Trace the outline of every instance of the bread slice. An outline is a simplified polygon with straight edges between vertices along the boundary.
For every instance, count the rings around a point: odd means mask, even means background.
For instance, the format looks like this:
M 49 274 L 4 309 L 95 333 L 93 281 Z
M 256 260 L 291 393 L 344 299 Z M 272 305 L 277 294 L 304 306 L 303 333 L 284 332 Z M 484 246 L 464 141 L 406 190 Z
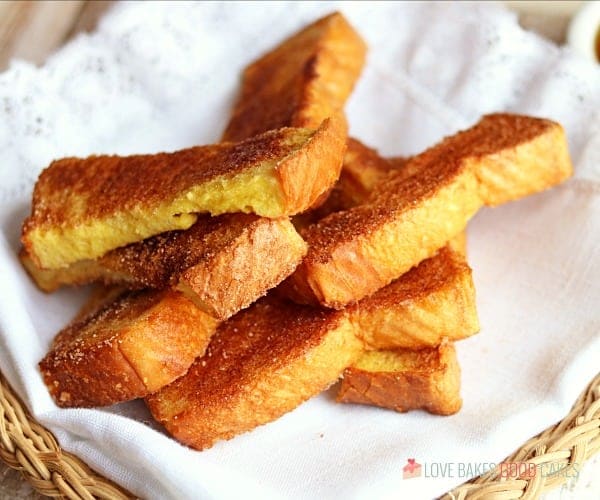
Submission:
M 364 65 L 366 50 L 365 43 L 340 13 L 333 13 L 308 26 L 250 65 L 244 71 L 241 91 L 233 111 L 231 119 L 223 135 L 223 141 L 238 141 L 274 129 L 285 127 L 301 127 L 316 128 L 324 120 L 341 111 Z
M 480 327 L 476 307 L 476 298 L 471 269 L 467 263 L 464 253 L 455 250 L 453 246 L 460 244 L 460 240 L 439 250 L 435 256 L 425 260 L 393 282 L 348 308 L 351 318 L 357 329 L 357 334 L 369 350 L 402 348 L 415 349 L 439 345 L 444 337 L 450 340 L 458 340 L 466 338 L 478 332 Z
M 453 343 L 444 343 L 437 347 L 419 350 L 368 351 L 354 364 L 345 371 L 337 397 L 337 402 L 367 404 L 392 409 L 399 412 L 404 412 L 415 409 L 422 409 L 434 414 L 450 415 L 459 411 L 462 405 L 460 393 L 460 369 Z
M 200 449 L 209 447 L 217 440 L 229 438 L 275 419 L 333 383 L 343 368 L 350 365 L 363 350 L 390 347 L 436 345 L 452 330 L 452 338 L 463 338 L 477 331 L 478 327 L 470 270 L 460 253 L 448 247 L 378 293 L 343 311 L 324 310 L 293 304 L 271 294 L 222 324 L 213 338 L 205 356 L 194 363 L 186 375 L 147 399 L 150 410 L 174 437 L 187 445 Z
M 206 449 L 219 440 L 227 439 L 276 419 L 334 383 L 346 367 L 352 364 L 362 353 L 362 343 L 355 337 L 353 327 L 344 312 L 326 311 L 297 305 L 269 295 L 221 325 L 212 340 L 205 355 L 194 363 L 186 375 L 145 399 L 153 416 L 180 442 L 197 449 Z
M 57 405 L 64 407 L 81 407 L 104 406 L 146 396 L 185 374 L 196 357 L 203 354 L 219 322 L 200 310 L 180 292 L 167 290 L 163 291 L 125 292 L 112 302 L 97 294 L 86 307 L 87 314 L 80 315 L 56 336 L 49 352 L 39 364 L 44 381 Z
M 22 241 L 29 255 L 37 266 L 50 269 L 59 268 L 84 259 L 95 259 L 114 249 L 166 231 L 189 228 L 197 219 L 196 212 L 208 212 L 214 215 L 230 212 L 250 212 L 274 218 L 303 211 L 332 186 L 338 177 L 346 145 L 346 126 L 343 117 L 332 117 L 324 122 L 318 130 L 286 128 L 268 132 L 239 143 L 225 143 L 154 155 L 116 156 L 93 156 L 86 159 L 69 158 L 53 162 L 40 176 L 34 188 L 32 214 L 24 223 Z
M 358 335 L 368 349 L 419 348 L 438 345 L 444 337 L 454 340 L 464 339 L 480 330 L 476 307 L 475 293 L 471 270 L 466 260 L 466 245 L 465 234 L 461 233 L 435 254 L 388 285 L 350 307 L 352 321 L 358 326 Z M 374 150 L 353 139 L 348 144 L 341 175 L 330 197 L 321 207 L 306 214 L 307 219 L 333 213 L 342 204 L 347 207 L 356 206 L 367 199 L 375 187 L 392 170 L 404 174 L 406 179 L 411 175 L 404 159 L 384 159 Z
M 339 178 L 322 203 L 312 209 L 293 217 L 292 221 L 298 230 L 303 230 L 309 225 L 317 222 L 332 213 L 348 209 L 366 202 L 369 198 L 374 187 L 381 181 L 393 170 L 401 171 L 406 174 L 409 170 L 406 165 L 407 159 L 402 157 L 386 158 L 380 156 L 376 150 L 365 145 L 357 139 L 349 138 Z
M 397 176 L 402 174 L 406 177 L 408 159 L 402 157 L 384 158 L 374 149 L 353 138 L 349 138 L 339 181 L 333 188 L 341 192 L 341 198 L 345 200 L 342 208 L 347 209 L 367 202 L 373 190 L 390 172 L 395 171 Z
M 286 282 L 289 296 L 300 303 L 319 304 L 335 308 L 341 308 L 373 293 L 433 254 L 464 229 L 468 221 L 483 204 L 494 205 L 551 187 L 569 177 L 573 173 L 564 132 L 560 124 L 547 120 L 508 114 L 487 115 L 474 127 L 450 137 L 407 162 L 407 166 L 414 174 L 407 177 L 400 171 L 390 173 L 375 189 L 367 203 L 328 216 L 303 231 L 302 235 L 309 245 L 309 251 L 303 262 Z
M 183 231 L 171 231 L 113 250 L 96 260 L 83 260 L 57 270 L 40 270 L 23 250 L 20 255 L 21 261 L 41 289 L 51 292 L 63 284 L 83 284 L 98 280 L 107 284 L 120 284 L 130 289 L 174 287 L 183 292 L 204 311 L 219 319 L 226 319 L 256 300 L 291 274 L 306 253 L 306 245 L 287 218 L 270 219 L 250 214 L 226 214 L 214 217 L 202 214 L 190 229 Z

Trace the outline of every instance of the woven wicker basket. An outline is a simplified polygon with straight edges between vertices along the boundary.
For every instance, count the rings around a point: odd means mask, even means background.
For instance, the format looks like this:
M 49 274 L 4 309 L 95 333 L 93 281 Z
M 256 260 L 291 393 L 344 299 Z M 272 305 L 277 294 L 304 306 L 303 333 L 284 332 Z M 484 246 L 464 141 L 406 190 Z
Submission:
M 559 473 L 552 475 L 537 474 L 530 478 L 506 479 L 500 477 L 499 471 L 495 469 L 458 487 L 444 496 L 443 500 L 473 499 L 526 499 L 537 498 L 545 491 L 563 484 L 567 479 L 566 471 L 575 464 L 581 464 L 600 449 L 600 374 L 598 374 L 578 399 L 569 414 L 560 422 L 530 440 L 506 460 L 512 462 L 526 462 L 540 466 L 551 464 Z M 0 372 L 0 458 L 9 466 L 21 472 L 23 476 L 39 493 L 52 497 L 65 497 L 75 499 L 117 499 L 134 498 L 131 494 L 95 472 L 75 456 L 62 450 L 52 434 L 34 420 Z

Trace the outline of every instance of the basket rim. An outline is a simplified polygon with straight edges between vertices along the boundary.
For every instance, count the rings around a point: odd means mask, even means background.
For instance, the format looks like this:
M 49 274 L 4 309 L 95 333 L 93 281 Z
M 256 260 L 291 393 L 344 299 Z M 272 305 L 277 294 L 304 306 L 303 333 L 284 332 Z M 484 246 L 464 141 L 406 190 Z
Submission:
M 123 499 L 136 498 L 133 494 L 95 471 L 75 455 L 62 449 L 53 434 L 35 420 L 0 370 L 0 459 L 11 468 L 20 472 L 24 479 L 40 494 L 51 497 L 64 497 L 72 499 Z M 579 396 L 568 414 L 560 421 L 530 439 L 503 461 L 530 464 L 537 469 L 547 464 L 564 471 L 576 464 L 582 464 L 600 450 L 600 373 L 598 373 Z M 521 475 L 513 477 L 504 477 L 498 467 L 455 488 L 442 496 L 441 500 L 454 500 L 490 498 L 537 498 L 544 492 L 568 482 L 568 474 L 551 475 L 527 474 L 527 467 Z

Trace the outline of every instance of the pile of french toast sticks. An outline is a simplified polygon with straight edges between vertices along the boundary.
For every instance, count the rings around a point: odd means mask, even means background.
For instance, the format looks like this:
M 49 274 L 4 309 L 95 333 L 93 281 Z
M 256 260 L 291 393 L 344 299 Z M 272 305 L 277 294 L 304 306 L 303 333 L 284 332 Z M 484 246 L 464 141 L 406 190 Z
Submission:
M 376 405 L 402 412 L 416 408 L 447 416 L 461 409 L 460 371 L 453 343 L 479 331 L 475 292 L 465 249 L 465 228 L 470 218 L 483 206 L 496 206 L 554 186 L 570 176 L 572 169 L 563 127 L 549 120 L 509 114 L 493 114 L 411 158 L 387 158 L 349 137 L 343 109 L 365 63 L 366 45 L 340 13 L 335 13 L 314 22 L 247 67 L 231 117 L 220 143 L 161 154 L 60 159 L 41 172 L 34 189 L 31 214 L 23 224 L 21 261 L 37 285 L 47 293 L 65 285 L 102 284 L 71 323 L 58 333 L 39 368 L 50 393 L 60 407 L 94 407 L 143 397 L 152 415 L 180 442 L 200 450 L 280 417 L 342 378 L 337 401 Z

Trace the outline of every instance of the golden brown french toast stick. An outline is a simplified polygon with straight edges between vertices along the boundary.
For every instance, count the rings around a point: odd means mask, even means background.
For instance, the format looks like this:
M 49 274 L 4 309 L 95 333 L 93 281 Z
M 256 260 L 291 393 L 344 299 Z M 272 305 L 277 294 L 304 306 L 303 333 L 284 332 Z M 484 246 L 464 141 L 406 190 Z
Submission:
M 225 319 L 253 302 L 292 273 L 306 252 L 306 244 L 295 230 L 288 218 L 270 219 L 250 214 L 225 214 L 214 218 L 202 213 L 189 230 L 167 232 L 111 251 L 96 260 L 83 260 L 57 270 L 39 270 L 23 250 L 19 257 L 39 287 L 46 291 L 52 291 L 64 284 L 81 284 L 98 281 L 108 284 L 120 284 L 130 289 L 174 287 L 182 291 L 203 310 L 219 319 Z
M 185 374 L 196 357 L 203 354 L 219 322 L 200 310 L 180 292 L 166 291 L 125 292 L 112 301 L 105 301 L 96 295 L 87 309 L 88 313 L 77 316 L 74 321 L 57 335 L 49 352 L 39 364 L 44 381 L 56 403 L 62 407 L 81 407 L 104 406 L 146 396 Z
M 386 158 L 380 156 L 378 152 L 353 138 L 349 138 L 339 179 L 335 184 L 323 202 L 314 208 L 293 217 L 292 222 L 300 230 L 332 213 L 348 209 L 366 202 L 375 186 L 381 181 L 393 170 L 402 171 L 407 177 L 412 174 L 406 167 L 407 159 L 402 157 Z
M 222 324 L 213 338 L 205 355 L 195 362 L 186 375 L 145 399 L 153 416 L 180 442 L 197 449 L 206 449 L 219 440 L 227 439 L 276 419 L 334 383 L 346 367 L 353 363 L 362 353 L 362 344 L 354 335 L 353 327 L 344 312 L 328 311 L 297 305 L 269 295 Z
M 363 41 L 340 13 L 334 13 L 319 20 L 305 28 L 247 67 L 243 73 L 242 88 L 228 125 L 222 138 L 227 141 L 238 141 L 272 129 L 284 127 L 301 127 L 316 128 L 324 120 L 341 111 L 364 65 L 366 47 Z
M 454 135 L 408 161 L 405 166 L 415 174 L 405 177 L 402 168 L 389 174 L 375 189 L 367 203 L 328 216 L 303 231 L 302 235 L 309 245 L 309 251 L 303 262 L 285 283 L 289 296 L 301 303 L 319 304 L 335 308 L 341 308 L 373 293 L 433 254 L 464 229 L 469 219 L 485 204 L 494 205 L 546 189 L 568 178 L 573 173 L 564 132 L 560 125 L 548 120 L 508 114 L 487 115 L 474 127 Z
M 339 181 L 334 187 L 342 193 L 341 197 L 347 201 L 343 205 L 344 210 L 364 203 L 368 200 L 376 186 L 386 178 L 390 172 L 395 171 L 398 175 L 401 171 L 407 178 L 407 159 L 399 157 L 393 158 L 384 158 L 374 149 L 353 138 L 348 138 L 347 149 L 345 154 Z
M 351 318 L 357 329 L 357 334 L 369 350 L 404 348 L 415 349 L 439 345 L 443 338 L 458 340 L 468 337 L 479 331 L 479 323 L 476 306 L 475 290 L 471 270 L 466 261 L 464 254 L 447 245 L 438 251 L 436 255 L 425 260 L 393 282 L 348 308 Z
M 355 363 L 345 371 L 336 401 L 343 403 L 357 403 L 382 407 L 401 412 L 417 409 L 422 409 L 431 413 L 441 415 L 450 415 L 459 411 L 462 405 L 460 393 L 460 368 L 453 343 L 444 343 L 437 347 L 418 350 L 399 349 L 395 350 L 367 352 Z
M 80 260 L 97 258 L 114 249 L 166 231 L 189 228 L 197 219 L 196 213 L 208 212 L 212 215 L 233 212 L 253 213 L 272 218 L 290 215 L 305 210 L 337 181 L 346 145 L 346 127 L 344 118 L 337 116 L 327 119 L 317 130 L 288 128 L 271 131 L 238 143 L 224 143 L 153 155 L 115 156 L 93 156 L 86 159 L 70 158 L 56 161 L 43 171 L 35 185 L 31 215 L 24 223 L 22 241 L 29 255 L 37 266 L 51 269 L 63 267 Z
M 350 307 L 353 322 L 358 326 L 358 335 L 363 341 L 367 349 L 416 348 L 437 346 L 444 337 L 456 340 L 468 337 L 479 330 L 474 288 L 471 270 L 467 263 L 465 233 L 460 233 L 437 253 L 386 286 Z M 384 159 L 374 150 L 351 138 L 345 157 L 341 175 L 330 196 L 322 206 L 317 209 L 295 217 L 293 222 L 297 225 L 300 218 L 309 223 L 311 219 L 319 220 L 319 215 L 324 217 L 340 209 L 340 205 L 347 208 L 363 203 L 378 183 L 392 170 L 401 172 L 407 177 L 415 173 L 408 170 L 404 159 Z

